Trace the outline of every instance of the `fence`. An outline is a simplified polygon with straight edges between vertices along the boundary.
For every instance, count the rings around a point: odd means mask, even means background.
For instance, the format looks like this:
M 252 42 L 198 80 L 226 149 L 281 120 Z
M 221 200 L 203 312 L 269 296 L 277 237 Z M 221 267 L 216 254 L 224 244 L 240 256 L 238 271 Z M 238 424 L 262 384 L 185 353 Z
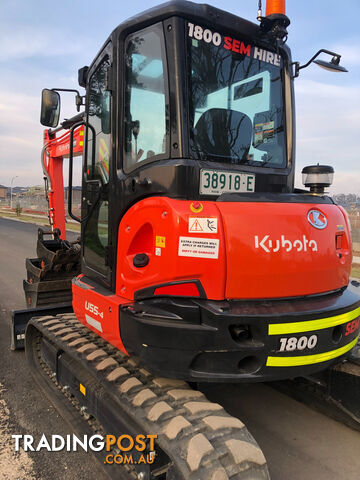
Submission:
M 19 204 L 23 212 L 38 214 L 43 214 L 47 215 L 48 211 L 48 203 L 46 199 L 44 193 L 43 195 L 39 194 L 40 195 L 27 195 L 17 196 L 13 195 L 12 205 L 14 209 L 18 203 Z M 81 212 L 81 193 L 78 189 L 74 189 L 73 192 L 72 206 L 72 210 L 75 215 L 80 216 Z M 67 192 L 65 192 L 65 211 L 67 218 L 68 216 L 67 211 L 68 207 L 67 202 Z M 9 205 L 11 200 L 7 199 L 6 201 L 0 202 L 0 205 Z

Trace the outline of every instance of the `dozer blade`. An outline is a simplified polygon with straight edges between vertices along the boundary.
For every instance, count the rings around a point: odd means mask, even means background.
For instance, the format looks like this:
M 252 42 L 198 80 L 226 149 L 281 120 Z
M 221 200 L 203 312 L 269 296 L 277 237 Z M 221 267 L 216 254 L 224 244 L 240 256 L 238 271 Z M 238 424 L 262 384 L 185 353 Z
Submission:
M 73 312 L 72 302 L 50 305 L 35 308 L 31 308 L 20 310 L 16 310 L 12 312 L 11 327 L 11 350 L 15 350 L 24 349 L 25 332 L 28 323 L 32 317 L 54 315 Z
M 144 368 L 136 357 L 128 357 L 79 323 L 73 314 L 62 314 L 55 317 L 32 318 L 28 324 L 25 343 L 26 355 L 34 378 L 49 396 L 54 405 L 75 430 L 82 432 L 91 430 L 101 435 L 111 434 L 117 437 L 124 434 L 134 436 L 138 434 L 157 436 L 154 447 L 155 454 L 153 463 L 134 463 L 112 467 L 104 464 L 104 456 L 117 452 L 112 450 L 99 453 L 102 465 L 111 478 L 147 480 L 250 480 L 269 479 L 265 458 L 255 441 L 241 421 L 228 415 L 220 405 L 212 403 L 200 392 L 192 389 L 185 381 L 154 377 Z M 140 453 L 133 448 L 126 454 L 138 458 Z M 144 453 L 149 454 L 150 443 Z

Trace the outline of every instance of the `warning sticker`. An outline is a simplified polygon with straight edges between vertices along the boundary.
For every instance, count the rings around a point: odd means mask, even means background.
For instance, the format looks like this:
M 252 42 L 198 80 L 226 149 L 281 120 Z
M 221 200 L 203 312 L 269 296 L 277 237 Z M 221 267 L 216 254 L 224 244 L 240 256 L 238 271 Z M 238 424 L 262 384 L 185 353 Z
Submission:
M 274 136 L 274 121 L 269 122 L 261 123 L 255 125 L 254 144 L 255 147 L 260 144 L 262 143 L 266 143 L 271 140 Z
M 166 238 L 167 237 L 160 236 L 156 236 L 156 243 L 155 241 L 156 247 L 158 247 L 165 248 Z
M 219 239 L 214 239 L 190 237 L 179 237 L 179 245 L 178 254 L 179 256 L 194 257 L 206 258 L 217 259 L 219 254 Z
M 192 233 L 217 233 L 217 220 L 219 220 L 215 217 L 189 217 L 189 227 L 188 231 Z

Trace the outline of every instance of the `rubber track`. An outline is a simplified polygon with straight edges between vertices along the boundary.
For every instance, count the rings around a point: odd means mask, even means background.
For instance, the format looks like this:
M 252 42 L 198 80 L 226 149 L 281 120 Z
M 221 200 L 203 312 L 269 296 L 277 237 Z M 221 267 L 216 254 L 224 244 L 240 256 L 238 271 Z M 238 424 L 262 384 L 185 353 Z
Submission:
M 55 317 L 49 316 L 34 318 L 29 322 L 47 338 L 82 364 L 95 377 L 100 380 L 107 392 L 117 391 L 116 400 L 125 414 L 136 420 L 145 433 L 158 433 L 157 443 L 168 455 L 176 466 L 178 478 L 185 480 L 265 480 L 270 478 L 263 453 L 242 422 L 238 419 L 231 416 L 219 405 L 208 401 L 202 393 L 192 389 L 185 381 L 152 376 L 141 364 L 138 358 L 127 356 L 81 324 L 73 314 L 62 314 Z

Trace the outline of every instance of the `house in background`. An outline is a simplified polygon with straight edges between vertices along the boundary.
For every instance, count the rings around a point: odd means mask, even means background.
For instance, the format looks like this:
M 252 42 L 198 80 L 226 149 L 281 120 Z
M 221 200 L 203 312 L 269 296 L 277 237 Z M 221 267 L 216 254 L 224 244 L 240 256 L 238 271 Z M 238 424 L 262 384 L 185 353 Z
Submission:
M 73 186 L 72 189 L 72 203 L 75 204 L 81 204 L 82 192 L 82 187 L 80 186 Z M 70 188 L 66 187 L 64 189 L 64 195 L 65 203 L 67 206 L 68 201 L 68 197 L 69 189 Z
M 0 185 L 0 202 L 4 202 L 6 198 L 7 194 L 7 187 L 2 185 Z

